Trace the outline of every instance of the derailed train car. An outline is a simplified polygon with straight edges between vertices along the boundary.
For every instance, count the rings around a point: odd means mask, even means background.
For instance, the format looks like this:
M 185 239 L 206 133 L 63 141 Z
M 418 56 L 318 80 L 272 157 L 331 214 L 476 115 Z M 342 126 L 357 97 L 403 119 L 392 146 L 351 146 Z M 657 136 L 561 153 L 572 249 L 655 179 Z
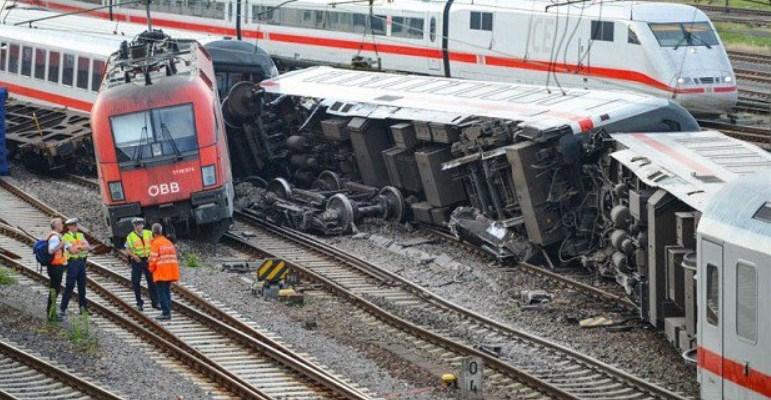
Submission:
M 317 218 L 331 224 L 351 224 L 366 215 L 394 216 L 416 222 L 449 226 L 455 234 L 477 243 L 497 257 L 539 261 L 549 265 L 581 265 L 619 282 L 640 307 L 641 317 L 665 331 L 673 344 L 685 351 L 694 348 L 696 336 L 695 230 L 705 203 L 723 184 L 747 173 L 771 167 L 771 157 L 761 149 L 713 131 L 702 132 L 689 113 L 670 101 L 625 93 L 574 90 L 549 91 L 541 87 L 320 68 L 292 72 L 261 83 L 249 96 L 292 98 L 286 120 L 296 122 L 287 143 L 292 180 L 278 179 L 267 185 L 266 202 L 247 205 L 264 211 L 280 203 L 284 216 L 294 210 L 307 217 L 308 208 L 286 206 L 283 201 L 294 197 L 312 198 L 323 210 Z M 360 205 L 356 199 L 340 200 L 356 188 L 378 197 Z M 379 189 L 387 186 L 398 188 L 399 196 Z

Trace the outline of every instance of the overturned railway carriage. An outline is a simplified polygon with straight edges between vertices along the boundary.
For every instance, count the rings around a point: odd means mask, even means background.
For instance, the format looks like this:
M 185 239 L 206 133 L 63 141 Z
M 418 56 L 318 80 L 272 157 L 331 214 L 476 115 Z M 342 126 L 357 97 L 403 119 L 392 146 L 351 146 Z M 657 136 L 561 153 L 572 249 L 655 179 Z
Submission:
M 174 40 L 160 31 L 147 31 L 130 43 L 124 42 L 120 50 L 110 57 L 104 82 L 92 110 L 91 120 L 98 163 L 101 189 L 106 215 L 116 241 L 123 237 L 131 230 L 130 219 L 141 215 L 151 221 L 163 221 L 168 226 L 216 239 L 226 230 L 232 219 L 234 195 L 225 132 L 210 55 L 195 41 Z
M 455 234 L 480 245 L 498 258 L 535 259 L 549 265 L 581 265 L 619 283 L 639 306 L 642 318 L 664 331 L 673 345 L 684 352 L 696 348 L 697 321 L 703 325 L 703 287 L 696 285 L 697 257 L 709 257 L 697 243 L 696 230 L 707 203 L 728 183 L 757 171 L 771 186 L 771 156 L 760 148 L 713 131 L 701 131 L 688 113 L 670 101 L 628 94 L 575 90 L 551 92 L 539 87 L 353 71 L 321 67 L 285 74 L 260 84 L 270 94 L 294 97 L 293 119 L 300 119 L 302 127 L 288 140 L 295 185 L 330 191 L 324 176 L 313 179 L 319 169 L 334 171 L 334 182 L 352 180 L 374 188 L 390 185 L 399 188 L 409 204 L 405 218 L 416 222 L 449 226 Z M 351 208 L 355 221 L 356 201 L 349 207 L 327 207 L 326 213 L 344 213 Z M 286 184 L 271 183 L 267 188 L 284 197 Z
M 260 46 L 284 62 L 302 65 L 330 64 L 462 78 L 600 89 L 627 89 L 673 99 L 692 112 L 718 114 L 731 111 L 738 101 L 735 76 L 724 48 L 709 18 L 697 8 L 682 4 L 643 2 L 512 0 L 415 0 L 330 2 L 326 0 L 214 0 L 153 0 L 154 25 L 257 40 Z M 92 11 L 91 15 L 107 19 L 145 23 L 144 5 L 133 3 Z M 97 6 L 116 4 L 110 0 L 28 0 L 27 2 L 58 10 L 83 10 Z

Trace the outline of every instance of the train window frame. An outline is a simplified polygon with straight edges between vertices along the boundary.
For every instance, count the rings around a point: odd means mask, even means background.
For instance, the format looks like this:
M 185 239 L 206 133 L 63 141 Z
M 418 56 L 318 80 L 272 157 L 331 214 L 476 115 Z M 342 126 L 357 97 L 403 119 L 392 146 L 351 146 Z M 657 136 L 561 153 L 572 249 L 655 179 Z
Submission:
M 718 267 L 715 264 L 707 263 L 706 284 L 706 299 L 705 310 L 707 323 L 713 326 L 718 326 L 720 322 L 720 272 Z M 714 309 L 710 306 L 715 305 Z
M 425 20 L 419 17 L 392 16 L 391 32 L 391 36 L 409 39 L 418 39 L 422 40 L 425 36 L 424 28 Z
M 431 42 L 435 42 L 436 38 L 436 17 L 432 16 L 431 18 L 430 16 L 429 27 L 429 38 Z
M 21 53 L 20 45 L 15 43 L 10 43 L 9 47 L 8 58 L 8 68 L 7 70 L 9 73 L 18 74 L 19 72 Z
M 61 76 L 61 84 L 64 86 L 73 87 L 75 82 L 75 70 L 76 56 L 71 53 L 62 53 L 62 60 L 61 67 L 62 71 Z M 69 72 L 67 70 L 67 66 L 68 62 L 71 62 L 71 66 Z
M 112 115 L 109 117 L 110 125 L 110 132 L 113 142 L 113 148 L 116 153 L 116 159 L 121 169 L 132 169 L 180 159 L 189 159 L 198 155 L 200 150 L 198 143 L 197 126 L 195 104 L 192 102 L 186 102 L 172 105 L 147 109 Z M 163 141 L 158 141 L 156 122 L 153 112 L 183 107 L 188 107 L 190 111 L 190 115 L 194 142 L 194 150 L 180 151 L 179 155 L 173 154 L 165 154 L 164 151 Z M 127 160 L 120 160 L 118 142 L 115 129 L 115 119 L 139 113 L 149 114 L 150 118 L 150 127 L 153 131 L 153 143 L 147 142 L 143 146 L 150 145 L 150 157 L 130 158 Z M 157 157 L 152 154 L 155 148 L 153 144 L 161 143 L 160 148 L 162 154 Z
M 35 48 L 33 64 L 33 78 L 41 80 L 46 80 L 47 66 L 47 50 L 42 48 Z M 39 63 L 39 59 L 43 58 L 42 59 L 42 63 Z
M 753 219 L 763 222 L 767 223 L 771 223 L 771 202 L 766 202 L 760 206 L 753 216 Z
M 470 11 L 469 18 L 469 30 L 486 31 L 493 32 L 493 13 L 489 12 L 477 11 Z
M 6 65 L 8 57 L 8 43 L 6 42 L 0 42 L 0 71 L 6 71 Z
M 614 42 L 614 33 L 615 25 L 614 21 L 591 20 L 591 24 L 590 35 L 590 39 L 594 41 L 601 41 Z
M 631 44 L 640 45 L 639 37 L 638 36 L 631 26 L 629 27 L 628 28 L 628 32 L 627 43 Z
M 90 73 L 91 59 L 88 57 L 78 56 L 75 66 L 75 87 L 79 89 L 85 90 L 89 90 Z M 85 70 L 81 70 L 81 66 L 85 66 Z M 85 64 L 80 62 L 85 59 Z M 83 78 L 85 78 L 85 82 L 82 82 Z
M 90 87 L 92 91 L 97 92 L 99 91 L 104 75 L 106 68 L 106 62 L 107 61 L 95 58 L 91 60 L 91 68 Z
M 660 47 L 669 47 L 676 48 L 696 46 L 703 46 L 707 47 L 716 46 L 720 44 L 714 29 L 708 22 L 703 21 L 685 23 L 681 22 L 669 23 L 648 23 L 649 28 Z M 667 31 L 668 27 L 670 32 L 678 32 L 682 34 L 682 37 L 668 37 L 664 35 Z M 700 31 L 706 33 L 703 35 L 694 35 L 693 32 L 696 27 L 705 27 L 708 29 Z M 691 40 L 695 36 L 698 40 Z M 688 37 L 684 34 L 688 32 Z
M 34 49 L 32 46 L 22 45 L 21 47 L 20 62 L 20 67 L 19 71 L 20 75 L 28 77 L 32 77 L 32 69 L 34 54 Z
M 47 81 L 58 84 L 61 80 L 60 77 L 62 69 L 61 67 L 62 61 L 62 53 L 58 51 L 49 50 L 47 57 Z M 55 67 L 52 59 L 55 54 L 56 60 Z M 52 68 L 55 68 L 55 72 L 56 73 L 52 74 L 53 71 Z
M 739 339 L 753 345 L 757 344 L 758 336 L 758 288 L 757 269 L 755 265 L 749 262 L 742 260 L 738 260 L 736 267 L 736 284 L 735 288 L 736 298 L 736 308 L 735 312 L 736 320 L 736 334 Z M 747 310 L 742 309 L 741 305 L 748 306 L 753 317 L 744 324 L 740 318 L 748 316 Z M 751 273 L 751 280 L 743 280 L 743 273 Z M 743 299 L 750 302 L 742 304 Z M 740 329 L 743 327 L 751 330 Z M 751 294 L 748 289 L 752 290 Z

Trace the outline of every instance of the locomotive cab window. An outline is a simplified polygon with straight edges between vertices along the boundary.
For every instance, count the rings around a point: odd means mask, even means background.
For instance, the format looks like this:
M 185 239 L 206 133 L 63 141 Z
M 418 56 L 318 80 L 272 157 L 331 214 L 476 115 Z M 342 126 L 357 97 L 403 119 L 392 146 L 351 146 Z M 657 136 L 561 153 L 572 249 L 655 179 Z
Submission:
M 140 166 L 139 162 L 170 158 L 179 158 L 197 152 L 197 142 L 193 108 L 191 104 L 180 105 L 148 110 L 115 116 L 110 118 L 118 162 L 124 166 L 128 163 L 135 162 L 132 166 Z
M 710 47 L 719 44 L 716 36 L 708 22 L 698 22 L 694 23 L 650 23 L 649 26 L 661 47 L 672 47 L 677 48 L 685 46 L 703 46 Z
M 757 276 L 755 267 L 751 265 L 740 262 L 737 264 L 736 297 L 736 332 L 738 336 L 747 340 L 753 343 L 757 342 L 757 315 L 758 303 Z
M 591 40 L 606 41 L 610 42 L 614 41 L 614 22 L 610 21 L 591 21 Z
M 756 212 L 753 217 L 754 219 L 768 223 L 771 223 L 771 202 L 767 202 L 761 206 Z
M 630 27 L 628 29 L 628 43 L 631 44 L 635 44 L 639 45 L 640 43 L 639 39 L 635 31 Z
M 719 323 L 720 309 L 720 297 L 719 274 L 718 267 L 708 263 L 707 268 L 706 290 L 707 288 L 706 307 L 707 322 L 715 326 Z
M 493 14 L 488 12 L 479 12 L 472 11 L 470 14 L 470 30 L 476 30 L 493 31 Z

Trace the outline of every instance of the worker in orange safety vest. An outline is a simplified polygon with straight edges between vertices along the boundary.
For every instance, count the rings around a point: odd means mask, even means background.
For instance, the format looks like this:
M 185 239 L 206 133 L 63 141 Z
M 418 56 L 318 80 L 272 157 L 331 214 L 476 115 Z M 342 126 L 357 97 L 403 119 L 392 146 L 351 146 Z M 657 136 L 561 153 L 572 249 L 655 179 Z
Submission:
M 148 265 L 156 286 L 161 307 L 162 315 L 157 320 L 171 320 L 171 284 L 178 281 L 180 277 L 179 265 L 174 244 L 162 234 L 162 226 L 158 223 L 154 223 L 151 228 L 153 237 Z
M 64 224 L 62 219 L 57 217 L 52 219 L 50 224 L 51 230 L 48 236 L 47 250 L 51 257 L 50 263 L 46 266 L 49 279 L 49 292 L 46 309 L 48 321 L 53 321 L 60 320 L 56 307 L 56 302 L 61 289 L 62 279 L 66 268 L 67 260 L 64 251 L 64 247 L 65 243 L 62 239 L 62 233 L 64 229 Z

